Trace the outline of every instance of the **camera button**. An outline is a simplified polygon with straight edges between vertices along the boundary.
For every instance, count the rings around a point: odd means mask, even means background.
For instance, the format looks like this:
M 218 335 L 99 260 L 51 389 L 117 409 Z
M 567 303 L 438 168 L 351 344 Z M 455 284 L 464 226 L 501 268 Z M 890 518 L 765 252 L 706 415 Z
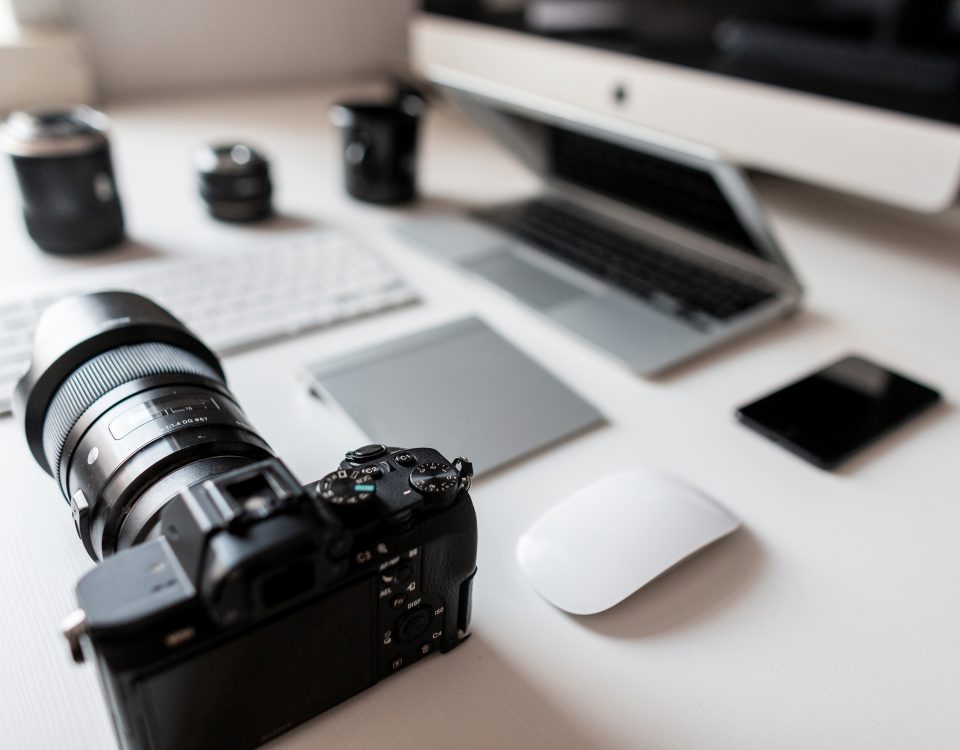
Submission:
M 411 612 L 400 619 L 396 628 L 397 638 L 400 642 L 409 643 L 418 639 L 427 629 L 430 624 L 432 617 L 431 611 L 425 608 L 419 608 Z
M 353 450 L 347 453 L 347 458 L 356 461 L 364 461 L 378 457 L 386 453 L 386 447 L 381 444 L 369 444 Z
M 396 463 L 402 466 L 411 466 L 417 463 L 417 460 L 412 454 L 405 452 L 396 455 L 395 458 Z
M 381 579 L 384 584 L 400 583 L 401 584 L 407 583 L 413 576 L 415 571 L 413 565 L 409 563 L 401 563 L 391 568 L 388 568 L 382 571 Z
M 391 602 L 392 608 L 397 609 L 402 609 L 406 602 L 406 597 L 402 594 L 398 594 L 400 595 L 395 596 Z
M 390 666 L 392 670 L 398 670 L 403 667 L 404 661 L 402 657 L 398 657 L 392 661 Z

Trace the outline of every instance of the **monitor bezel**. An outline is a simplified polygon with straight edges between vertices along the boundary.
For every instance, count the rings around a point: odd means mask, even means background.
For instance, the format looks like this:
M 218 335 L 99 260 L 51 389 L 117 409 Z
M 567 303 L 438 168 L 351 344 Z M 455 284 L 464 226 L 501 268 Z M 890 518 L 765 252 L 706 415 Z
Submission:
M 413 70 L 436 82 L 464 77 L 512 90 L 517 97 L 531 96 L 577 107 L 711 147 L 739 165 L 781 175 L 915 211 L 939 212 L 953 205 L 960 190 L 960 127 L 900 113 L 584 46 L 420 11 L 410 21 L 410 48 Z

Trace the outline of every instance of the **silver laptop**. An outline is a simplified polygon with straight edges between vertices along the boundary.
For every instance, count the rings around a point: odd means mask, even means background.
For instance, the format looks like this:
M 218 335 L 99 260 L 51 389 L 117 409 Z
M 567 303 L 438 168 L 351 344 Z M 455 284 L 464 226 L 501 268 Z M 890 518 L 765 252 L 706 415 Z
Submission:
M 796 310 L 803 290 L 785 258 L 743 173 L 710 149 L 556 103 L 525 98 L 521 104 L 498 91 L 496 97 L 454 89 L 450 92 L 471 118 L 489 130 L 543 178 L 544 192 L 531 199 L 484 208 L 469 215 L 419 217 L 397 226 L 399 233 L 430 253 L 492 283 L 560 325 L 606 351 L 640 374 L 654 374 Z

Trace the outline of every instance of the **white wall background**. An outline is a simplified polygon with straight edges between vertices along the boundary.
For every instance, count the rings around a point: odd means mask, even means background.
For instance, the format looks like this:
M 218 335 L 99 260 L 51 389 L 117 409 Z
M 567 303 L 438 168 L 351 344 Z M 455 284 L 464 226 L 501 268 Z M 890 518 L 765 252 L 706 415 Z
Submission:
M 84 36 L 101 99 L 112 100 L 172 92 L 278 85 L 369 74 L 403 65 L 406 58 L 406 21 L 417 0 L 15 0 L 19 11 L 43 9 L 42 20 L 57 20 L 57 7 L 62 8 L 62 19 L 73 26 Z

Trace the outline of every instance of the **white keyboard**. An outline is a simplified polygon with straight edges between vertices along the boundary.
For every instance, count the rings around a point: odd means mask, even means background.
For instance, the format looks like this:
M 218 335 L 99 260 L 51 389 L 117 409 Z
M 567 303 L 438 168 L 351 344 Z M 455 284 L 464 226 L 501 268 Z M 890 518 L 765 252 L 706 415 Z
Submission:
M 168 309 L 219 354 L 233 352 L 410 303 L 419 299 L 413 289 L 375 251 L 352 235 L 338 231 L 331 231 L 268 239 L 248 248 L 184 259 L 135 261 L 110 269 L 81 270 L 62 285 L 35 289 L 28 295 L 0 299 L 0 414 L 9 412 L 14 384 L 28 367 L 36 322 L 46 306 L 64 296 L 103 289 L 125 289 L 145 295 Z

